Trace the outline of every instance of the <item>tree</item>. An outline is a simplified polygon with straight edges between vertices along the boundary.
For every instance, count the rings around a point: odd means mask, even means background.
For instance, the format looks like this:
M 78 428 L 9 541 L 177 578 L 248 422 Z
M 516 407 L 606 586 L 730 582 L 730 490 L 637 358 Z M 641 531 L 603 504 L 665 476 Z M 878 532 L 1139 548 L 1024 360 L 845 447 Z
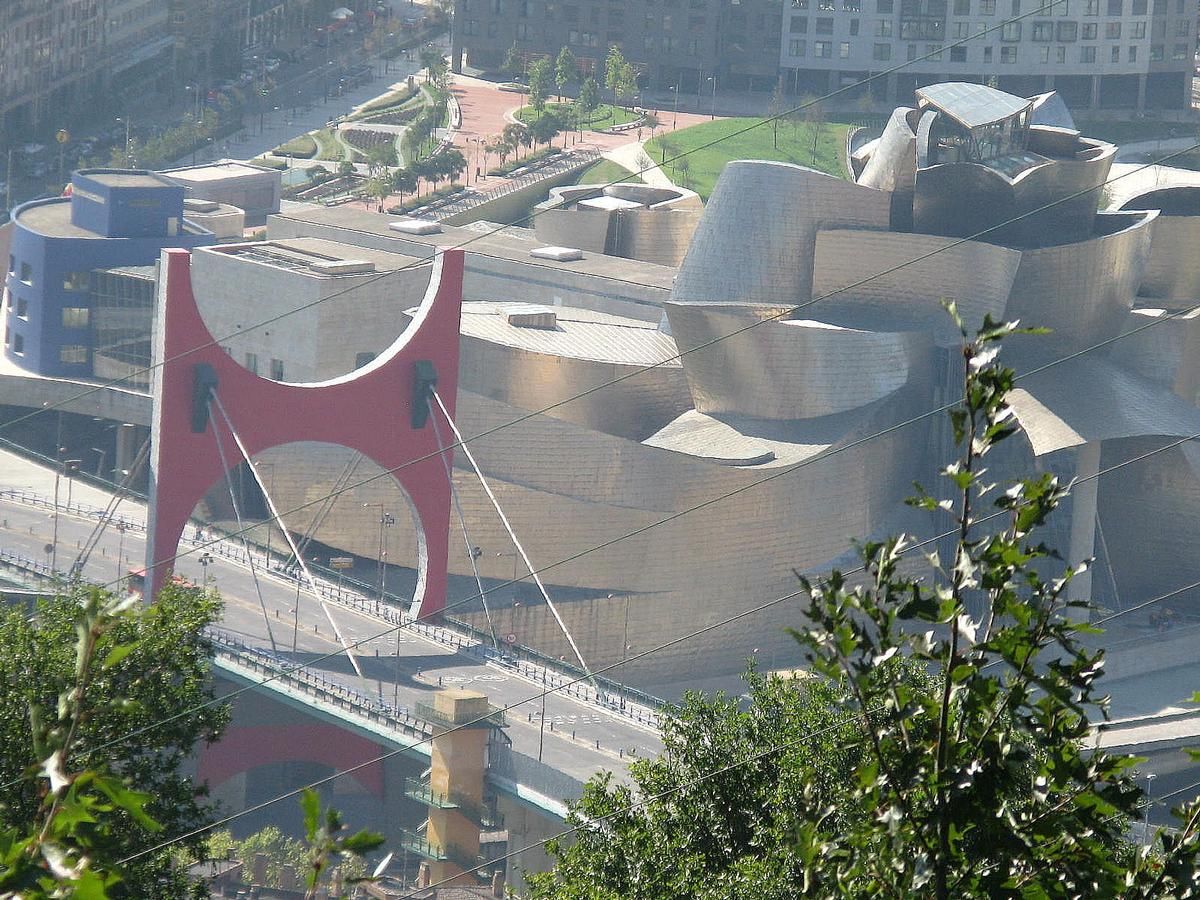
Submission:
M 78 896 L 100 896 L 177 897 L 190 893 L 188 883 L 169 853 L 148 854 L 123 867 L 118 862 L 152 848 L 162 835 L 186 834 L 210 822 L 213 811 L 205 792 L 180 770 L 199 743 L 218 739 L 228 721 L 228 708 L 216 702 L 209 686 L 210 647 L 202 632 L 219 616 L 220 602 L 212 593 L 169 584 L 151 606 L 139 610 L 97 588 L 79 588 L 75 593 L 40 601 L 34 616 L 27 618 L 25 609 L 8 607 L 0 615 L 0 720 L 0 782 L 5 785 L 0 806 L 0 896 L 17 889 L 27 897 L 46 896 L 34 887 L 50 870 L 65 883 L 77 883 Z M 203 850 L 203 838 L 182 842 L 196 859 Z M 113 740 L 132 734 L 137 738 L 113 745 Z M 32 827 L 32 843 L 20 837 Z
M 421 50 L 419 56 L 422 67 L 426 70 L 426 82 L 440 83 L 440 79 L 444 76 L 447 67 L 446 62 L 441 50 L 431 45 Z
M 502 72 L 511 78 L 516 79 L 523 73 L 524 67 L 523 57 L 515 41 L 505 53 L 501 66 Z
M 548 113 L 537 120 L 530 128 L 530 134 L 533 141 L 538 144 L 549 144 L 561 130 L 561 123 L 554 114 Z
M 502 130 L 501 138 L 508 146 L 512 151 L 516 152 L 519 158 L 519 148 L 522 146 L 529 146 L 531 142 L 530 132 L 528 127 L 520 123 L 507 123 Z
M 778 152 L 778 132 L 780 121 L 786 109 L 781 80 L 776 83 L 768 108 L 768 115 L 770 119 L 773 133 L 773 148 Z
M 338 165 L 338 175 L 344 178 L 352 176 L 356 171 L 353 163 L 348 160 L 342 160 Z
M 545 107 L 552 76 L 550 60 L 544 58 L 539 58 L 529 68 L 528 74 L 529 92 L 529 101 L 540 119 Z
M 558 100 L 561 105 L 565 87 L 578 77 L 576 58 L 569 47 L 564 46 L 558 54 L 555 65 L 554 79 L 558 94 Z
M 824 105 L 817 98 L 812 98 L 804 111 L 805 119 L 811 131 L 812 142 L 811 149 L 811 165 L 816 166 L 819 142 L 826 120 Z
M 1088 714 L 1108 707 L 1098 688 L 1104 653 L 1083 646 L 1089 604 L 1068 599 L 1073 580 L 1088 564 L 1081 562 L 1054 572 L 1054 554 L 1037 535 L 1067 492 L 1049 472 L 999 485 L 1001 461 L 987 456 L 1019 429 L 1006 400 L 1016 375 L 998 362 L 999 342 L 1019 329 L 987 318 L 961 349 L 963 400 L 949 415 L 960 457 L 943 469 L 949 488 L 938 498 L 921 491 L 911 504 L 954 526 L 950 558 L 929 553 L 922 574 L 902 557 L 921 546 L 905 535 L 860 545 L 861 569 L 801 583 L 805 626 L 792 633 L 806 653 L 811 673 L 796 692 L 814 704 L 785 716 L 771 716 L 773 694 L 752 683 L 746 721 L 727 701 L 690 701 L 664 731 L 665 759 L 633 766 L 640 804 L 628 788 L 594 780 L 571 812 L 578 838 L 571 847 L 555 844 L 556 869 L 533 879 L 535 898 L 813 897 L 1058 898 L 1195 896 L 1200 886 L 1200 799 L 1176 809 L 1177 831 L 1157 834 L 1153 846 L 1134 850 L 1125 841 L 1128 823 L 1139 816 L 1143 795 L 1132 774 L 1136 759 L 1095 748 Z
M 454 183 L 467 167 L 467 160 L 463 153 L 457 149 L 451 148 L 439 154 L 442 170 L 453 185 Z
M 678 172 L 681 184 L 685 188 L 690 188 L 690 158 L 686 155 L 679 158 L 675 166 Z
M 592 77 L 588 77 L 582 84 L 576 104 L 580 114 L 577 118 L 580 132 L 591 115 L 599 106 L 599 90 L 596 80 Z
M 628 63 L 619 47 L 614 44 L 609 49 L 605 62 L 605 87 L 612 92 L 614 106 L 617 102 L 617 97 L 625 85 Z
M 409 168 L 401 168 L 395 170 L 392 174 L 392 185 L 394 189 L 400 196 L 400 200 L 402 204 L 406 194 L 414 192 L 417 186 L 417 179 L 414 173 Z

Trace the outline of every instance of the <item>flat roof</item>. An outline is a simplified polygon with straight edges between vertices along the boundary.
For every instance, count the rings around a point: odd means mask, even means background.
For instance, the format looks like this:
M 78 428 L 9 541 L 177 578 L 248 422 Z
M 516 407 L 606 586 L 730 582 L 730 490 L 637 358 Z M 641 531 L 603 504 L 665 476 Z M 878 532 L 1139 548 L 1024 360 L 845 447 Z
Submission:
M 319 238 L 284 238 L 266 241 L 218 245 L 198 249 L 203 252 L 238 258 L 247 261 L 284 268 L 314 277 L 344 277 L 310 268 L 314 264 L 336 262 L 369 262 L 375 265 L 375 273 L 395 271 L 414 264 L 413 257 Z
M 74 225 L 71 221 L 71 207 L 70 198 L 54 198 L 47 201 L 39 201 L 31 205 L 18 208 L 15 218 L 21 225 L 36 233 L 52 237 L 99 239 L 105 238 L 99 233 Z
M 463 303 L 460 330 L 462 335 L 495 344 L 543 354 L 608 363 L 635 366 L 660 364 L 668 368 L 681 368 L 681 363 L 673 358 L 678 352 L 675 341 L 650 322 L 574 307 L 548 307 L 544 305 L 513 302 L 474 301 Z M 517 326 L 509 323 L 508 313 L 544 312 L 551 308 L 557 317 L 555 329 Z
M 1033 106 L 1033 101 L 1015 96 L 982 84 L 949 82 L 919 87 L 915 92 L 920 101 L 944 113 L 967 128 L 979 127 L 1008 119 Z
M 83 170 L 79 175 L 96 182 L 113 187 L 177 187 L 171 182 L 155 174 L 146 172 L 94 171 Z
M 280 174 L 273 170 L 234 161 L 228 161 L 166 170 L 161 173 L 165 178 L 189 182 L 204 182 L 219 181 L 231 178 Z
M 560 270 L 612 279 L 637 285 L 669 291 L 677 272 L 676 268 L 596 253 L 587 253 L 582 260 L 567 262 L 538 260 L 530 257 L 530 251 L 542 245 L 529 229 L 484 230 L 479 222 L 471 226 L 444 225 L 440 234 L 424 235 L 400 234 L 388 228 L 394 217 L 369 212 L 350 204 L 328 207 L 313 205 L 289 204 L 276 217 L 289 220 L 349 229 L 385 238 L 403 254 L 405 246 L 423 245 L 432 249 L 460 247 L 472 253 L 505 259 L 542 270 Z
M 143 280 L 153 281 L 157 279 L 158 273 L 158 266 L 156 265 L 138 266 L 122 266 L 108 267 L 96 270 L 104 273 L 132 277 Z

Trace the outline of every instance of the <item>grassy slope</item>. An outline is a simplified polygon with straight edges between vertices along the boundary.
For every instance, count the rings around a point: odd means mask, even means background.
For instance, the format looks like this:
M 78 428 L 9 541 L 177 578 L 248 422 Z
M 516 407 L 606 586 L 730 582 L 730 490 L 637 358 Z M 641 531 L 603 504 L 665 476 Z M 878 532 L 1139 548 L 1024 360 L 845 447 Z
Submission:
M 606 184 L 619 181 L 626 182 L 639 182 L 643 180 L 612 160 L 602 159 L 583 170 L 569 183 L 574 184 Z
M 677 184 L 684 181 L 677 162 L 672 166 L 670 158 L 686 152 L 690 167 L 688 175 L 689 186 L 707 200 L 721 170 L 728 161 L 743 159 L 757 159 L 783 161 L 811 167 L 839 177 L 846 177 L 843 161 L 843 149 L 849 125 L 832 122 L 823 125 L 818 141 L 815 162 L 812 153 L 813 126 L 807 123 L 780 122 L 778 128 L 778 150 L 775 145 L 771 123 L 748 128 L 761 120 L 753 118 L 728 118 L 705 123 L 665 134 L 647 143 L 646 149 L 653 160 L 663 159 L 663 143 L 666 143 L 667 173 Z M 713 147 L 705 146 L 719 140 Z

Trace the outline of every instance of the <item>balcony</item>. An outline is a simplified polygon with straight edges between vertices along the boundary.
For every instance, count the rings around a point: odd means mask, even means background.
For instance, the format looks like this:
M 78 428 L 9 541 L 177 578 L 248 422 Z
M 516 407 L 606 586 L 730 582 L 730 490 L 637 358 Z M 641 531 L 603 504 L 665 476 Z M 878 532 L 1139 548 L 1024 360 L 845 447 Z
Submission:
M 428 806 L 440 809 L 455 809 L 482 829 L 495 830 L 503 828 L 503 817 L 483 806 L 454 792 L 443 793 L 434 791 L 429 784 L 413 779 L 405 779 L 404 793 L 406 797 Z
M 453 845 L 448 845 L 444 847 L 431 843 L 419 834 L 405 830 L 401 830 L 401 844 L 402 848 L 423 858 L 436 861 L 448 861 L 456 865 L 465 872 L 473 870 L 481 866 L 486 862 L 482 856 L 470 854 L 464 850 Z M 479 871 L 476 875 L 483 875 Z

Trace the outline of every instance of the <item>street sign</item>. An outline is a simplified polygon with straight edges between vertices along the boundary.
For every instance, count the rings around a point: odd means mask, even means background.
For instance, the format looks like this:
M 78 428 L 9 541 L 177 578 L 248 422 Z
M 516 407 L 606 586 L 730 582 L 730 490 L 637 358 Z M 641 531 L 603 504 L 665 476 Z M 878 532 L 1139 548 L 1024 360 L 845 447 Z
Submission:
M 353 567 L 353 557 L 332 557 L 330 560 L 330 566 L 334 569 L 349 569 Z
M 59 129 L 56 134 L 56 141 L 60 144 L 67 144 L 70 140 L 70 133 L 65 129 Z
M 506 642 L 510 645 L 514 645 L 517 640 L 517 635 L 514 633 L 508 633 L 506 636 Z

